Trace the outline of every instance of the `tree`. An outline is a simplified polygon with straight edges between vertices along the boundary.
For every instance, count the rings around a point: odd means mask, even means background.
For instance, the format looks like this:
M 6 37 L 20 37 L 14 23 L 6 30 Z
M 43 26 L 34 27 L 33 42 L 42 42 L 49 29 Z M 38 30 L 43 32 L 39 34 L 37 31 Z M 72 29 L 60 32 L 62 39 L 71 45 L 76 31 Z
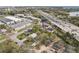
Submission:
M 0 29 L 6 29 L 6 26 L 4 25 L 0 25 Z
M 26 52 L 25 49 L 26 47 L 23 46 L 21 47 L 17 44 L 14 42 L 10 40 L 6 40 L 5 42 L 1 43 L 0 44 L 0 53 L 14 53 L 19 52 L 17 53 L 22 52 Z
M 36 32 L 40 30 L 40 26 L 38 25 L 34 25 L 32 30 L 34 31 L 32 32 Z

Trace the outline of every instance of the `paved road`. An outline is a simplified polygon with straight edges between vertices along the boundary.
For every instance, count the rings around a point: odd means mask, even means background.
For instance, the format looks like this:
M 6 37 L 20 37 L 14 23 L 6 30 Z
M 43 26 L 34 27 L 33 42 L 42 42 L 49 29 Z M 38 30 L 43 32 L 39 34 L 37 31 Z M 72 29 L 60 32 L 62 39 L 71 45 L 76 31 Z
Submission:
M 13 42 L 18 42 L 16 43 L 20 46 L 24 44 L 23 42 L 28 39 L 25 38 L 21 40 L 18 39 L 17 36 L 22 33 L 25 33 L 23 32 L 27 30 L 25 29 L 22 31 L 9 36 L 11 40 L 15 41 Z
M 22 33 L 25 33 L 23 32 L 29 29 L 30 28 L 27 28 L 25 29 L 20 32 L 18 32 L 12 35 L 8 35 L 9 38 L 15 42 L 18 42 L 16 43 L 20 46 L 24 44 L 23 42 L 27 40 L 27 38 L 25 38 L 21 40 L 18 39 L 17 36 Z M 39 20 L 41 19 L 34 17 L 33 17 L 31 17 Z M 29 26 L 31 29 L 33 26 L 32 24 L 31 27 Z
M 41 15 L 47 19 L 53 24 L 60 28 L 66 32 L 69 32 L 70 34 L 74 34 L 75 40 L 76 38 L 79 42 L 79 27 L 76 26 L 72 24 L 61 20 L 56 18 L 57 17 L 52 16 L 47 13 L 42 11 L 43 10 L 37 10 L 37 12 L 41 14 Z
M 14 33 L 12 34 L 7 34 L 6 32 L 7 37 L 11 39 L 10 40 L 14 41 L 15 42 L 20 46 L 21 46 L 25 43 L 22 43 L 27 39 L 19 40 L 17 37 L 17 36 L 25 31 L 27 29 L 22 30 L 24 31 Z

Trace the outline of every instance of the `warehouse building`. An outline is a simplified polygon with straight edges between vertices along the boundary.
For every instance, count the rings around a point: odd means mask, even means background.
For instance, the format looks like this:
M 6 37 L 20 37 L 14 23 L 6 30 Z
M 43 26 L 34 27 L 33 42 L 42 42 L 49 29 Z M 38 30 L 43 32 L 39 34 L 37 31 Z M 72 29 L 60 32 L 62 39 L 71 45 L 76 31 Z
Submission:
M 7 16 L 4 18 L 12 20 L 16 22 L 20 22 L 24 20 L 18 17 L 12 16 Z
M 23 17 L 27 17 L 23 14 L 16 14 L 15 16 L 25 18 Z
M 25 28 L 27 25 L 27 27 L 31 25 L 32 24 L 32 20 L 25 18 L 18 17 L 12 16 L 9 16 L 5 17 L 5 18 L 0 20 L 1 22 L 7 25 L 13 29 L 15 30 L 19 30 Z
M 31 23 L 29 22 L 20 22 L 13 25 L 10 25 L 11 28 L 17 31 L 26 27 L 27 25 L 27 27 L 31 25 Z
M 79 16 L 79 12 L 71 12 L 70 11 L 69 16 Z
M 10 24 L 14 24 L 14 21 L 13 21 L 9 19 L 3 18 L 5 19 L 1 19 L 0 21 L 5 24 L 10 25 Z

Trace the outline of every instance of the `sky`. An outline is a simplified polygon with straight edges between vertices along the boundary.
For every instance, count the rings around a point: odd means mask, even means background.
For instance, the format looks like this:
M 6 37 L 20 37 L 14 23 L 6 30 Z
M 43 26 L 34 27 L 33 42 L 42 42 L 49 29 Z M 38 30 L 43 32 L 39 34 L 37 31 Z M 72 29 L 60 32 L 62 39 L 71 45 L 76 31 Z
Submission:
M 79 0 L 0 0 L 0 6 L 63 6 L 61 5 L 66 6 L 78 6 L 79 4 Z

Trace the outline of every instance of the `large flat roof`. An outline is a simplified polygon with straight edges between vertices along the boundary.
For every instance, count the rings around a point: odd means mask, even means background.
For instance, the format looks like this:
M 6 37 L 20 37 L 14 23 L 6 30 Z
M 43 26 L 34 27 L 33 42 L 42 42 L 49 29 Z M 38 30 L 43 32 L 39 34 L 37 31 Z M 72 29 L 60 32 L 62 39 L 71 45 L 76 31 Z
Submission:
M 12 20 L 5 18 L 1 19 L 0 21 L 4 23 L 11 22 Z
M 25 22 L 20 22 L 16 24 L 12 25 L 10 25 L 11 27 L 15 29 L 18 28 L 19 28 L 25 25 L 30 23 L 31 22 L 27 22 L 23 21 Z
M 13 16 L 7 16 L 4 18 L 10 19 L 14 21 L 21 21 L 21 19 L 17 17 Z

